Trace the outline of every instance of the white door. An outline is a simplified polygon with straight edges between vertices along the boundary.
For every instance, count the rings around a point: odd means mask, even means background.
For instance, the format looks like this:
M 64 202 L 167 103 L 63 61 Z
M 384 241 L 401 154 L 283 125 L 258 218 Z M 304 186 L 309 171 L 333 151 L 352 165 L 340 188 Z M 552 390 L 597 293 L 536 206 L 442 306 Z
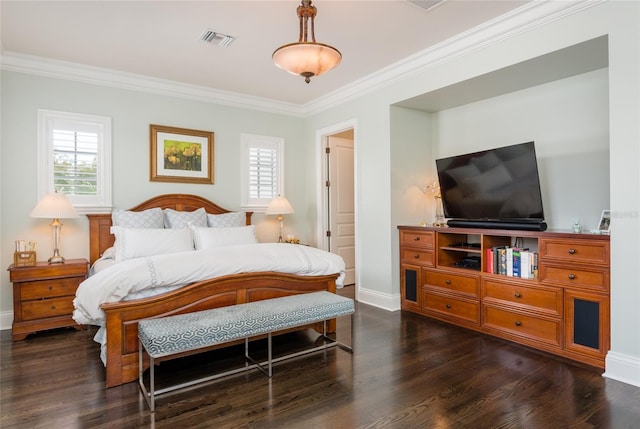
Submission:
M 346 274 L 344 285 L 350 285 L 355 284 L 355 215 L 354 192 L 354 150 L 353 131 L 327 137 L 328 149 L 328 179 L 327 183 L 328 197 L 329 229 L 328 240 L 330 252 L 338 254 L 344 259 L 346 267 Z

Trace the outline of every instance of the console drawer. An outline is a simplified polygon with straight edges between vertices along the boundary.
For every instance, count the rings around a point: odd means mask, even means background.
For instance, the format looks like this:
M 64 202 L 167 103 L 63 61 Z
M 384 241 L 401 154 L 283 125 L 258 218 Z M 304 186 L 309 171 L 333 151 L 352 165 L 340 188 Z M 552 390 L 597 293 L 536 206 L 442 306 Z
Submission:
M 541 238 L 539 241 L 539 255 L 541 260 L 554 260 L 571 263 L 583 263 L 592 264 L 609 265 L 609 242 L 600 240 L 573 240 L 563 239 Z
M 425 249 L 434 249 L 435 236 L 433 231 L 426 231 L 404 230 L 400 230 L 400 245 L 402 246 L 419 247 Z
M 554 316 L 561 316 L 563 303 L 561 288 L 545 287 L 533 287 L 525 285 L 510 283 L 490 279 L 484 280 L 482 288 L 482 296 L 483 302 L 496 303 L 504 305 L 513 306 L 538 312 L 542 312 Z
M 561 319 L 543 318 L 507 310 L 495 308 L 491 306 L 483 305 L 483 328 L 493 329 L 507 334 L 541 342 L 558 347 L 562 347 L 562 342 Z
M 544 283 L 550 283 L 579 288 L 584 288 L 601 291 L 609 291 L 610 275 L 608 270 L 595 268 L 591 269 L 586 267 L 568 267 L 564 265 L 542 264 L 539 271 L 540 280 Z
M 431 313 L 437 316 L 441 316 L 449 320 L 454 319 L 479 325 L 480 319 L 479 303 L 463 299 L 459 299 L 454 297 L 436 294 L 425 291 L 423 294 L 423 305 L 424 309 L 427 313 Z
M 434 252 L 411 248 L 403 247 L 402 250 L 402 258 L 403 262 L 425 266 L 434 266 Z
M 425 275 L 425 283 L 428 287 L 433 288 L 440 289 L 446 292 L 454 292 L 475 299 L 479 298 L 480 286 L 479 276 L 467 276 L 459 274 L 453 274 L 448 272 L 431 270 L 426 270 Z

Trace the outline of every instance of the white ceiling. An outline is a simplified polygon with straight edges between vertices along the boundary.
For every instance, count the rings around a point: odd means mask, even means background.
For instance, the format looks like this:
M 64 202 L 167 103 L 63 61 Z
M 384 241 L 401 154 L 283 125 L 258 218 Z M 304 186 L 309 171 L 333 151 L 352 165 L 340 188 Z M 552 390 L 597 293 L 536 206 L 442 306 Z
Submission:
M 299 105 L 307 104 L 327 94 L 339 91 L 406 58 L 471 29 L 483 25 L 526 4 L 529 0 L 445 0 L 428 11 L 409 1 L 354 1 L 318 0 L 313 2 L 318 11 L 315 21 L 316 40 L 336 47 L 343 55 L 342 64 L 305 85 L 304 79 L 287 73 L 274 66 L 270 56 L 280 45 L 298 41 L 297 0 L 277 1 L 55 1 L 0 0 L 2 55 L 24 55 L 64 61 L 178 82 L 191 85 Z M 208 29 L 235 36 L 235 42 L 225 48 L 201 41 L 200 37 Z

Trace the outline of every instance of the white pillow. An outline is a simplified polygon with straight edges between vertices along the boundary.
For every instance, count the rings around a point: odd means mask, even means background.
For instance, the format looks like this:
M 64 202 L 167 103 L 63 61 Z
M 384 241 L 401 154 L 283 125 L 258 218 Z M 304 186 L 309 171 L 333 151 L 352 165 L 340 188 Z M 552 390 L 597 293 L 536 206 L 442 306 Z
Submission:
M 115 235 L 115 260 L 119 262 L 127 259 L 194 250 L 192 231 L 188 228 L 182 229 L 174 229 L 126 228 L 118 226 L 113 226 L 110 231 Z
M 112 225 L 116 226 L 120 226 L 128 228 L 164 228 L 164 216 L 161 208 L 153 208 L 138 212 L 115 209 L 112 213 Z
M 246 226 L 246 212 L 229 212 L 231 213 L 217 214 L 207 214 L 207 218 L 208 226 L 217 228 L 222 227 L 237 227 Z
M 170 228 L 187 228 L 189 225 L 207 227 L 207 214 L 204 208 L 200 208 L 191 212 L 179 211 L 171 209 L 164 209 L 165 223 L 165 227 Z
M 192 227 L 194 241 L 196 250 L 206 250 L 225 246 L 258 243 L 255 233 L 255 225 L 248 226 L 221 228 L 208 228 Z

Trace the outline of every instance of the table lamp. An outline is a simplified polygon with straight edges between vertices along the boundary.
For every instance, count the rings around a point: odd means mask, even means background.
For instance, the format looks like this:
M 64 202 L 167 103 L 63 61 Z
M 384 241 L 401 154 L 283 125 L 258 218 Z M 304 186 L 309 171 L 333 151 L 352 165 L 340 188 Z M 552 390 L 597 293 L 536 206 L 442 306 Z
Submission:
M 282 196 L 275 196 L 271 201 L 266 209 L 265 214 L 270 215 L 277 215 L 277 219 L 280 225 L 280 229 L 278 242 L 283 242 L 283 224 L 284 214 L 290 214 L 294 213 L 294 210 L 289 202 L 286 197 Z
M 29 215 L 35 218 L 52 218 L 53 222 L 50 224 L 52 228 L 54 245 L 54 255 L 47 261 L 52 264 L 64 263 L 65 259 L 59 254 L 59 244 L 60 232 L 63 225 L 59 219 L 62 218 L 78 218 L 78 213 L 64 193 L 49 193 L 43 197 Z

